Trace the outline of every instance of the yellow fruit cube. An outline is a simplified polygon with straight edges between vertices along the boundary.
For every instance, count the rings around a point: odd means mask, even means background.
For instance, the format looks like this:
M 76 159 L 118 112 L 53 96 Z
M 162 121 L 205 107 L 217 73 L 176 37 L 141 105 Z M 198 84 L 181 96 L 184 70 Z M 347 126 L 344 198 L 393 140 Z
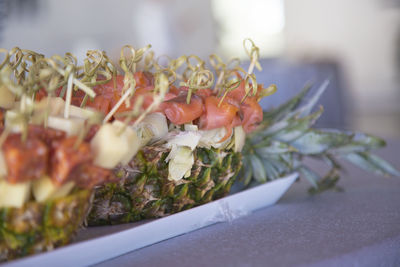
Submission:
M 140 142 L 135 130 L 128 126 L 126 127 L 121 121 L 114 121 L 112 124 L 108 123 L 101 126 L 101 127 L 94 137 L 91 142 L 91 147 L 95 154 L 94 164 L 98 166 L 111 169 L 121 163 L 125 164 L 128 163 L 140 148 Z
M 9 109 L 14 107 L 15 99 L 15 95 L 10 91 L 9 91 L 7 87 L 3 85 L 4 86 L 0 86 L 0 107 L 5 109 Z
M 79 131 L 84 127 L 84 120 L 79 118 L 71 118 L 67 119 L 62 117 L 56 116 L 49 116 L 48 119 L 48 127 L 64 131 L 66 132 L 68 136 L 78 135 Z
M 67 196 L 73 188 L 75 183 L 71 181 L 59 187 L 56 186 L 49 177 L 45 176 L 33 182 L 32 190 L 35 200 L 39 202 L 43 202 L 49 200 L 62 197 Z
M 3 179 L 4 180 L 0 180 L 0 207 L 14 207 L 19 208 L 23 206 L 29 199 L 30 197 L 30 193 L 31 183 L 29 182 L 13 184 L 8 183 L 7 181 Z

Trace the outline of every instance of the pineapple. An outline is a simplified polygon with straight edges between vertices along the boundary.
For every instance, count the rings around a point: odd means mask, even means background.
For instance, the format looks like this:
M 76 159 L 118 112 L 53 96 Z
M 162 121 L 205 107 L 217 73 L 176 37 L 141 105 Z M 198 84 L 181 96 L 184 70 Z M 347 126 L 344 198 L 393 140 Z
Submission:
M 336 158 L 347 160 L 366 170 L 385 175 L 400 176 L 400 172 L 382 159 L 370 153 L 370 150 L 384 146 L 385 142 L 381 139 L 370 135 L 330 129 L 315 129 L 311 127 L 322 113 L 322 108 L 313 113 L 311 111 L 328 84 L 324 83 L 310 99 L 300 106 L 311 87 L 306 87 L 294 98 L 274 109 L 264 112 L 264 120 L 258 129 L 246 137 L 245 142 L 243 128 L 236 128 L 232 143 L 227 149 L 205 148 L 195 148 L 193 152 L 194 160 L 190 176 L 176 181 L 168 178 L 168 165 L 165 160 L 170 152 L 170 149 L 155 145 L 144 147 L 128 165 L 116 168 L 115 172 L 121 179 L 119 183 L 103 185 L 96 190 L 92 209 L 87 221 L 91 225 L 115 224 L 136 221 L 141 219 L 161 217 L 212 201 L 228 194 L 232 185 L 236 180 L 238 188 L 244 188 L 273 180 L 296 171 L 311 183 L 310 193 L 317 193 L 330 189 L 341 189 L 336 186 L 339 176 L 340 165 Z M 323 160 L 331 167 L 323 178 L 301 162 L 307 156 Z
M 0 207 L 0 261 L 8 260 L 27 255 L 49 250 L 58 246 L 67 244 L 73 237 L 77 230 L 84 220 L 89 208 L 91 192 L 87 190 L 79 190 L 67 196 L 48 201 L 41 203 L 33 201 L 27 202 L 21 207 Z
M 241 154 L 229 149 L 221 150 L 213 148 L 197 148 L 193 151 L 194 161 L 190 176 L 177 181 L 168 179 L 168 164 L 165 160 L 170 152 L 170 149 L 155 145 L 143 147 L 127 166 L 119 167 L 116 170 L 117 175 L 121 178 L 119 182 L 101 186 L 96 190 L 91 212 L 88 217 L 88 225 L 99 225 L 131 222 L 147 218 L 157 218 L 178 212 L 213 200 L 227 195 L 241 167 Z

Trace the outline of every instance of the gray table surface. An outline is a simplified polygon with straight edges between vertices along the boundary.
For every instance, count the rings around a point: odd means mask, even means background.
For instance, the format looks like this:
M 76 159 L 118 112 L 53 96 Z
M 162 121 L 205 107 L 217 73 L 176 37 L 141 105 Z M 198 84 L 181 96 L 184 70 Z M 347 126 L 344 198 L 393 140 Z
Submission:
M 385 178 L 372 175 L 346 164 L 347 173 L 343 175 L 340 184 L 345 188 L 345 192 L 328 192 L 315 196 L 309 196 L 306 191 L 308 184 L 304 182 L 296 182 L 277 204 L 231 222 L 221 223 L 161 242 L 96 265 L 100 267 L 111 266 L 400 266 L 400 178 Z M 395 167 L 400 168 L 400 140 L 388 141 L 388 146 L 376 153 L 387 158 Z M 314 162 L 309 162 L 313 167 L 322 171 L 322 167 Z

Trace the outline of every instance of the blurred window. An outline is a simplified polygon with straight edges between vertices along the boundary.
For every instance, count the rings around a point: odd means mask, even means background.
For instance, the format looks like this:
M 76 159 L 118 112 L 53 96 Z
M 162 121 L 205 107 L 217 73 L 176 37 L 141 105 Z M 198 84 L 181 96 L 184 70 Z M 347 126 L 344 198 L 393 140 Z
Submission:
M 242 43 L 243 39 L 250 38 L 259 46 L 261 55 L 265 57 L 276 57 L 283 53 L 284 45 L 284 27 L 285 23 L 284 6 L 283 0 L 227 0 L 212 0 L 212 7 L 214 15 L 219 27 L 219 52 L 229 57 L 234 56 L 244 57 L 245 55 L 242 46 L 238 45 Z

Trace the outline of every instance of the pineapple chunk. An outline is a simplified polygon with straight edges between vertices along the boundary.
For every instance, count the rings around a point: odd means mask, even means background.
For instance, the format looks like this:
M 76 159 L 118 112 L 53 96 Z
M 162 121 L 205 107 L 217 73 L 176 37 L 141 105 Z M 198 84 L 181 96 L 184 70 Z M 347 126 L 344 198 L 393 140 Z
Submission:
M 79 118 L 71 118 L 67 119 L 62 117 L 54 116 L 49 116 L 48 119 L 48 126 L 55 129 L 64 131 L 66 132 L 68 136 L 77 135 L 84 125 L 84 120 Z
M 137 153 L 141 147 L 141 143 L 137 133 L 136 130 L 135 130 L 130 127 L 126 127 L 123 133 L 121 134 L 125 140 L 128 151 L 122 156 L 121 163 L 124 165 L 128 164 Z M 113 122 L 113 126 L 116 128 L 120 129 L 118 132 L 124 127 L 124 123 L 121 122 L 117 120 Z
M 82 108 L 75 106 L 71 105 L 70 108 L 69 112 L 70 116 L 71 116 L 83 119 L 87 119 L 90 117 L 94 116 L 94 115 L 96 112 L 95 111 L 88 108 Z
M 50 106 L 49 111 L 49 115 L 51 115 L 55 116 L 63 114 L 63 111 L 65 106 L 65 102 L 62 98 L 58 97 L 51 97 L 49 103 Z M 42 100 L 45 101 L 47 100 Z
M 3 85 L 4 86 L 0 86 L 0 108 L 9 109 L 13 107 L 14 107 L 15 100 L 15 96 L 7 87 Z
M 234 151 L 237 152 L 241 152 L 245 143 L 245 141 L 246 135 L 242 126 L 238 126 L 234 128 L 234 142 L 235 140 Z
M 3 152 L 0 149 L 0 178 L 3 177 L 7 176 L 7 165 L 5 161 Z
M 115 121 L 111 124 L 107 123 L 102 126 L 91 141 L 91 146 L 96 156 L 95 155 L 94 163 L 99 166 L 105 168 L 114 168 L 117 164 L 121 163 L 125 164 L 129 162 L 134 155 L 136 154 L 140 147 L 140 141 L 136 132 L 131 127 L 126 127 L 122 133 L 121 131 L 124 125 L 121 121 Z
M 10 129 L 12 133 L 17 133 L 22 132 L 22 131 L 24 127 L 24 122 L 21 116 L 17 112 L 12 110 L 8 110 L 5 114 L 5 126 Z
M 33 195 L 36 201 L 41 202 L 67 196 L 71 191 L 73 188 L 75 184 L 71 181 L 59 187 L 56 186 L 49 177 L 43 177 L 34 182 L 32 187 Z
M 31 183 L 29 182 L 13 184 L 8 183 L 6 180 L 0 180 L 0 207 L 14 207 L 19 208 L 21 207 L 29 200 L 30 196 L 30 191 Z
M 62 98 L 58 97 L 51 97 L 50 100 L 50 115 L 59 116 L 64 116 L 65 102 Z M 86 119 L 94 115 L 95 111 L 85 108 L 81 108 L 70 104 L 69 109 L 69 116 L 77 118 Z

